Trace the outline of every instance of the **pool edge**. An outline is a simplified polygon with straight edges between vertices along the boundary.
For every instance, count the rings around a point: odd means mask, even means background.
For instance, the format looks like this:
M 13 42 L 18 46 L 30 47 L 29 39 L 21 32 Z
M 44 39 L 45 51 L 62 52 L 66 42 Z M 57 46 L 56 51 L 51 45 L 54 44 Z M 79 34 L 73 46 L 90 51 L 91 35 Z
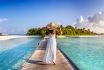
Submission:
M 69 57 L 58 47 L 57 47 L 62 54 L 63 54 L 67 61 L 71 64 L 74 69 L 75 70 L 80 70 L 78 66 L 69 58 L 71 57 Z

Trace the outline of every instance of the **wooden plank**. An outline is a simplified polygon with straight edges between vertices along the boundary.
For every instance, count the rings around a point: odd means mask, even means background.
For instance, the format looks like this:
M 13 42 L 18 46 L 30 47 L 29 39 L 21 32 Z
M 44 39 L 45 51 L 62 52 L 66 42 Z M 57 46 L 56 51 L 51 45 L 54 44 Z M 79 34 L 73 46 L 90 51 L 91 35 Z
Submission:
M 47 42 L 44 40 L 42 40 L 40 46 L 38 48 L 29 59 L 24 65 L 23 63 L 23 66 L 21 70 L 74 70 L 74 69 L 71 65 L 59 50 L 57 50 L 57 52 L 56 59 L 57 57 L 56 61 L 56 65 L 48 64 L 44 64 L 42 61 L 42 59 L 45 53 L 45 49 L 44 49 L 46 45 Z

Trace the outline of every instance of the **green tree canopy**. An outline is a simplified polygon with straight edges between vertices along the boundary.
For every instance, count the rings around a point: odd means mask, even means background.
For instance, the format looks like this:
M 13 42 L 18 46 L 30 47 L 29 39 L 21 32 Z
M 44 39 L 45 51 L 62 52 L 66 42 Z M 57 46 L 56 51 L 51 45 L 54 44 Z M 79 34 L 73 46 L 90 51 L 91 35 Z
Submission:
M 74 27 L 70 25 L 65 26 L 61 25 L 59 26 L 61 27 L 57 28 L 56 32 L 59 36 L 60 34 L 65 35 L 96 35 L 98 33 L 95 33 L 89 30 L 90 29 L 86 30 L 85 28 L 81 29 L 79 29 L 76 27 Z M 32 28 L 28 30 L 27 35 L 42 35 L 42 37 L 43 37 L 48 34 L 48 30 L 44 28 Z

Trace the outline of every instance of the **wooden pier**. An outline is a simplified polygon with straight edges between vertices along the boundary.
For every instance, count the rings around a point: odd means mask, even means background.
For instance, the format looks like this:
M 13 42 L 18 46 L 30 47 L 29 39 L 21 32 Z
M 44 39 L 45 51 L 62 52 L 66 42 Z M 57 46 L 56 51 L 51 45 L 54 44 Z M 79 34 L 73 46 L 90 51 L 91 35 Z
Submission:
M 38 47 L 32 55 L 27 61 L 28 62 L 24 63 L 21 70 L 74 70 L 74 69 L 68 61 L 58 49 L 57 50 L 57 54 L 56 59 L 57 57 L 56 61 L 56 65 L 48 64 L 44 64 L 42 61 L 42 59 L 45 53 L 46 43 L 48 43 L 44 40 L 41 40 L 39 47 Z

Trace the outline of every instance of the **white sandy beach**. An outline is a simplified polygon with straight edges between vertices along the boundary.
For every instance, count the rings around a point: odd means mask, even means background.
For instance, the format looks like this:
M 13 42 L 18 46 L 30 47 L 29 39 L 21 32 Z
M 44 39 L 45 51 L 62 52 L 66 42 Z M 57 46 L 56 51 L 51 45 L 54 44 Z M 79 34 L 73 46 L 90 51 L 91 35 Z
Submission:
M 80 37 L 78 38 L 83 37 L 99 37 L 99 35 L 85 35 L 73 36 L 69 36 L 59 35 L 56 37 L 60 38 L 71 37 Z
M 28 37 L 41 37 L 39 36 L 27 36 L 15 35 L 11 35 L 7 36 L 0 36 L 0 40 L 6 40 L 15 38 Z
M 15 38 L 28 37 L 42 37 L 40 36 L 28 36 L 16 35 L 9 35 L 5 36 L 0 36 L 0 40 L 6 40 Z M 84 35 L 82 36 L 69 36 L 70 37 L 101 37 L 98 35 Z M 63 38 L 67 37 L 67 36 L 61 35 L 57 36 L 59 38 Z M 45 37 L 48 38 L 48 36 Z
M 99 37 L 99 35 L 80 35 L 78 36 L 69 36 L 72 37 Z

